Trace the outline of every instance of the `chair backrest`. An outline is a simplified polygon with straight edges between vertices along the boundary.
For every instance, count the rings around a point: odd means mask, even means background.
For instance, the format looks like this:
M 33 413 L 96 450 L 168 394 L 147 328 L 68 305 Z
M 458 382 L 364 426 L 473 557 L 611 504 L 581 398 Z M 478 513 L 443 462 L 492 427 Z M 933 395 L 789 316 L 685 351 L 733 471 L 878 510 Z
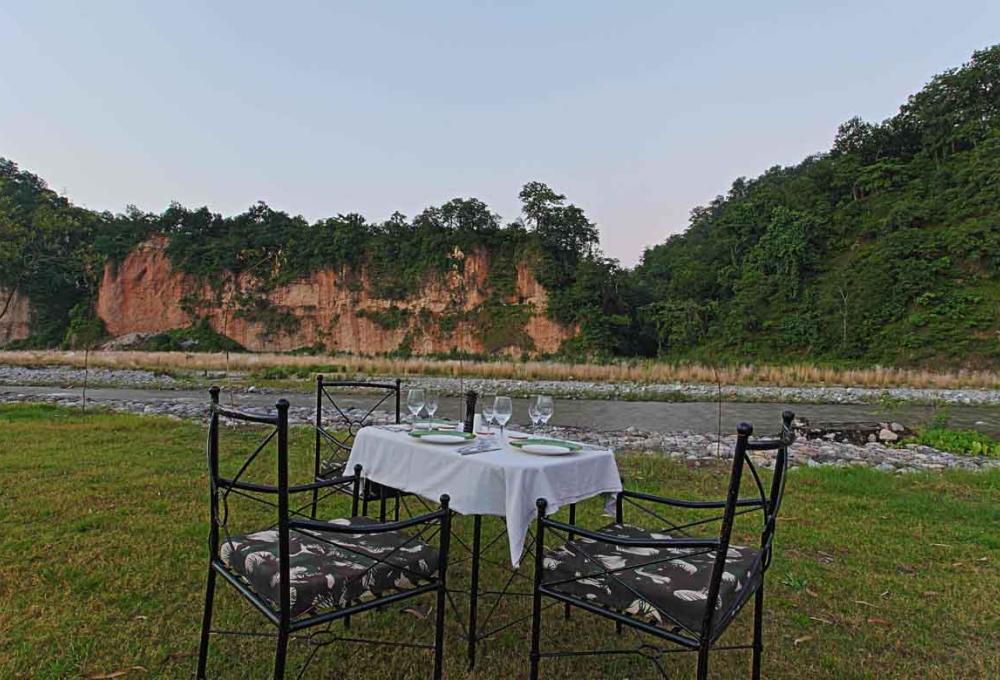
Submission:
M 277 496 L 279 552 L 279 577 L 282 583 L 280 609 L 285 620 L 291 607 L 287 585 L 289 581 L 289 537 L 288 418 L 289 402 L 282 398 L 276 402 L 274 412 L 259 414 L 224 408 L 219 403 L 219 387 L 210 388 L 211 406 L 207 453 L 210 479 L 210 502 L 211 522 L 209 544 L 212 560 L 220 559 L 220 529 L 228 535 L 229 506 L 228 498 L 231 493 L 271 506 L 276 504 L 258 496 Z M 261 440 L 232 477 L 222 477 L 219 468 L 220 444 L 220 418 L 235 422 L 264 425 L 272 428 Z M 273 443 L 277 453 L 277 486 L 245 481 L 241 478 L 258 456 Z
M 315 474 L 319 476 L 323 460 L 323 442 L 333 448 L 331 459 L 346 462 L 356 434 L 363 427 L 372 424 L 377 410 L 384 405 L 387 406 L 395 423 L 400 423 L 401 382 L 398 378 L 391 382 L 337 381 L 327 381 L 322 374 L 316 376 L 315 451 Z M 370 407 L 366 409 L 347 407 L 337 402 L 336 395 L 331 389 L 348 389 L 351 393 L 372 395 L 372 402 Z M 326 421 L 332 420 L 333 428 L 324 427 L 324 411 L 327 416 Z
M 740 423 L 737 428 L 737 437 L 729 483 L 713 570 L 707 595 L 707 603 L 716 603 L 719 594 L 728 556 L 734 522 L 739 508 L 747 506 L 739 496 L 744 468 L 750 469 L 760 500 L 756 505 L 761 510 L 763 517 L 759 566 L 762 575 L 770 564 L 773 537 L 778 513 L 783 498 L 788 462 L 788 447 L 794 442 L 795 436 L 793 428 L 794 413 L 786 410 L 782 415 L 782 427 L 780 433 L 773 437 L 751 439 L 754 427 L 747 423 Z M 774 471 L 769 491 L 766 490 L 754 463 L 748 455 L 749 451 L 775 451 Z M 715 606 L 706 606 L 702 635 L 709 636 L 729 612 L 716 612 Z M 729 609 L 735 612 L 740 601 L 735 601 Z

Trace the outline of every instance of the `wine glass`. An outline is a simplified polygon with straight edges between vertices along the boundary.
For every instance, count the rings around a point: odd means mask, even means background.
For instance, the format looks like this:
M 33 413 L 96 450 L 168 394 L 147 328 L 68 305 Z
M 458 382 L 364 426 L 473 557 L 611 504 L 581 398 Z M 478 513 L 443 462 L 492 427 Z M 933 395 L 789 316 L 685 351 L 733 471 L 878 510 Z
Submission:
M 538 403 L 541 397 L 537 396 L 533 396 L 529 401 L 528 406 L 528 414 L 532 424 L 532 435 L 536 434 L 537 425 L 540 423 L 541 417 L 538 406 Z
M 408 392 L 406 404 L 412 418 L 415 427 L 417 427 L 417 419 L 425 403 L 425 394 L 423 389 L 419 388 L 411 388 Z
M 428 390 L 425 397 L 424 406 L 429 418 L 428 427 L 434 428 L 433 419 L 438 407 L 438 396 L 436 392 Z
M 500 438 L 503 442 L 505 426 L 511 418 L 513 409 L 510 397 L 503 396 L 499 396 L 495 398 L 494 411 L 494 418 L 500 426 Z
M 487 429 L 491 427 L 494 421 L 494 412 L 495 396 L 491 394 L 485 394 L 482 403 L 482 413 Z
M 537 401 L 536 408 L 538 412 L 541 425 L 546 425 L 553 415 L 554 411 L 554 403 L 551 396 L 543 395 L 539 395 Z

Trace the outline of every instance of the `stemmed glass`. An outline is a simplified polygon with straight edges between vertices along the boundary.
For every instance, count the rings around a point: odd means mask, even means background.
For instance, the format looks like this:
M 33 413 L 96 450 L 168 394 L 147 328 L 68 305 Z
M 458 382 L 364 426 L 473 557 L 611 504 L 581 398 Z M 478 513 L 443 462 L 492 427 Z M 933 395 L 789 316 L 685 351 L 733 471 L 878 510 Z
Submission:
M 543 395 L 539 395 L 537 399 L 536 409 L 539 415 L 539 420 L 542 425 L 546 425 L 553 415 L 554 411 L 554 403 L 551 396 Z
M 538 404 L 541 397 L 535 396 L 529 400 L 528 407 L 528 412 L 532 425 L 532 435 L 536 434 L 537 426 L 541 420 L 541 416 L 539 411 Z
M 500 426 L 500 437 L 501 443 L 504 439 L 504 433 L 505 427 L 512 415 L 512 402 L 510 397 L 503 396 L 499 396 L 495 398 L 494 411 L 494 418 Z
M 482 403 L 482 414 L 487 429 L 490 429 L 494 421 L 494 412 L 495 396 L 491 394 L 485 394 Z
M 428 390 L 425 397 L 424 406 L 429 418 L 428 425 L 429 429 L 434 427 L 433 419 L 438 407 L 438 396 L 435 392 Z
M 425 394 L 423 389 L 419 388 L 411 388 L 408 392 L 406 404 L 412 418 L 415 428 L 418 427 L 417 421 L 419 414 L 423 408 L 425 403 Z

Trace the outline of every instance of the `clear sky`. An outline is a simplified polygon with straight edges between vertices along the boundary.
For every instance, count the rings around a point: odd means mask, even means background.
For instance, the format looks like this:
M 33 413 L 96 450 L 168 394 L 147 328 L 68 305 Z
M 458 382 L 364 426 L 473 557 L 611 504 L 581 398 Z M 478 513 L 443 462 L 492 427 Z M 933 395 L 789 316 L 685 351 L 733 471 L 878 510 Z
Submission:
M 1000 0 L 701 2 L 334 2 L 50 2 L 39 0 L 0 3 L 0 154 L 47 179 L 53 188 L 90 208 L 122 211 L 128 203 L 159 212 L 172 200 L 225 213 L 240 212 L 256 200 L 313 219 L 353 210 L 379 221 L 397 209 L 408 216 L 457 196 L 478 196 L 508 220 L 518 216 L 517 191 L 528 180 L 541 179 L 582 207 L 599 225 L 605 252 L 631 266 L 644 249 L 685 228 L 690 210 L 727 190 L 730 182 L 829 148 L 838 124 L 854 115 L 881 121 L 936 73 L 966 61 L 974 50 L 1000 41 Z

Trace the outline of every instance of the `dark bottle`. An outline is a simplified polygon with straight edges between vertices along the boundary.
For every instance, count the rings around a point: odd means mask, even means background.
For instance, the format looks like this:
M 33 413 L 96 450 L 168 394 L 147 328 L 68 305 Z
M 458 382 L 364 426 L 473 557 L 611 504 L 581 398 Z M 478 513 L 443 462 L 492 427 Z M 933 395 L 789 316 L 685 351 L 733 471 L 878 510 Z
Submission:
M 477 393 L 471 390 L 466 392 L 465 401 L 464 432 L 471 433 L 474 431 L 474 420 L 476 412 Z

